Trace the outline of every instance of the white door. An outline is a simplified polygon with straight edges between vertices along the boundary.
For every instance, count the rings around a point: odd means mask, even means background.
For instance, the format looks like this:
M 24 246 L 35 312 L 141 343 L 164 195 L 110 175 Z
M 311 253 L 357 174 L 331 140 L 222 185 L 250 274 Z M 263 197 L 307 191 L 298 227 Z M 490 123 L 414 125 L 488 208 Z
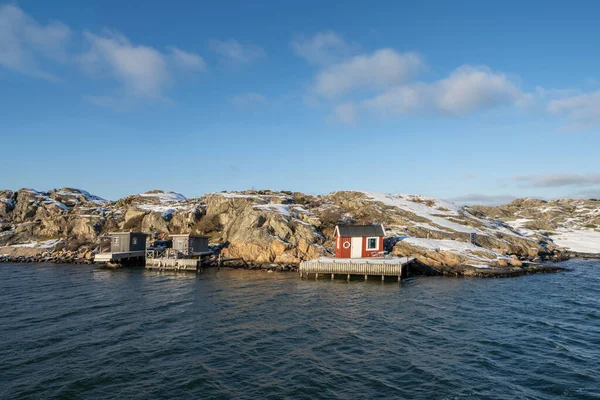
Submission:
M 361 237 L 352 237 L 351 240 L 351 258 L 361 258 L 362 256 L 362 242 L 363 238 Z

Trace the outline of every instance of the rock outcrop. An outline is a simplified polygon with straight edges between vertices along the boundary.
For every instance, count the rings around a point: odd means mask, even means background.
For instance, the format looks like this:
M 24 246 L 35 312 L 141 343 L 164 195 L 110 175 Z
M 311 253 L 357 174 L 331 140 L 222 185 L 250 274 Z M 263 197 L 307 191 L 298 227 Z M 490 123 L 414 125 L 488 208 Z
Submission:
M 255 191 L 212 193 L 199 198 L 188 199 L 178 193 L 156 190 L 141 194 L 128 196 L 117 201 L 108 201 L 81 190 L 65 188 L 46 192 L 24 189 L 17 191 L 0 191 L 0 245 L 6 249 L 27 248 L 28 254 L 40 244 L 59 239 L 52 250 L 77 252 L 77 259 L 86 259 L 90 252 L 107 250 L 106 233 L 113 231 L 143 231 L 157 237 L 172 233 L 195 233 L 208 235 L 212 243 L 221 243 L 223 257 L 244 258 L 247 262 L 292 264 L 305 260 L 334 254 L 334 228 L 339 223 L 384 224 L 388 235 L 388 250 L 395 255 L 415 257 L 422 263 L 443 271 L 473 271 L 489 268 L 520 268 L 523 260 L 537 260 L 555 253 L 557 247 L 550 236 L 539 233 L 543 228 L 557 226 L 560 212 L 552 219 L 536 220 L 532 213 L 531 222 L 537 224 L 537 233 L 524 232 L 514 222 L 516 218 L 525 218 L 530 209 L 548 206 L 538 201 L 523 201 L 504 208 L 462 207 L 430 197 L 410 195 L 388 195 L 364 192 L 336 192 L 321 196 L 312 196 L 297 192 Z M 470 243 L 472 233 L 476 233 L 476 244 Z M 39 247 L 39 255 L 50 250 Z
M 541 243 L 547 243 L 555 249 L 577 253 L 600 254 L 600 200 L 592 199 L 587 200 L 581 199 L 563 199 L 546 201 L 538 199 L 525 198 L 515 200 L 507 204 L 495 207 L 478 206 L 473 208 L 504 222 L 525 237 L 535 240 Z

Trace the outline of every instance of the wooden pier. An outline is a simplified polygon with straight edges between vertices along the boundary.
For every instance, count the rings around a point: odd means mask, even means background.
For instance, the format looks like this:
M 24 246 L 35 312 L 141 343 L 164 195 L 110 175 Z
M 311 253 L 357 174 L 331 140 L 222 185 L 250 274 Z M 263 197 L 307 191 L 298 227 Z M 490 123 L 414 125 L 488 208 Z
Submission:
M 413 258 L 404 257 L 400 258 L 362 258 L 358 259 L 328 258 L 321 258 L 313 260 L 300 262 L 299 271 L 301 277 L 308 276 L 313 273 L 317 280 L 319 275 L 328 276 L 332 279 L 337 275 L 346 276 L 348 280 L 353 276 L 364 276 L 365 281 L 370 276 L 377 276 L 384 280 L 386 276 L 390 276 L 397 277 L 399 281 L 408 275 L 408 266 L 416 260 Z
M 192 257 L 179 251 L 174 249 L 152 250 L 147 250 L 145 255 L 146 259 L 145 265 L 147 269 L 186 271 L 198 271 L 207 263 L 209 258 L 213 255 L 213 251 L 199 252 Z
M 97 263 L 106 264 L 110 266 L 118 266 L 143 265 L 145 256 L 145 251 L 140 251 L 116 252 L 99 253 L 94 256 L 94 262 Z
M 146 268 L 149 269 L 167 270 L 186 271 L 196 271 L 201 269 L 201 259 L 192 259 L 186 258 L 182 259 L 168 258 L 146 258 Z

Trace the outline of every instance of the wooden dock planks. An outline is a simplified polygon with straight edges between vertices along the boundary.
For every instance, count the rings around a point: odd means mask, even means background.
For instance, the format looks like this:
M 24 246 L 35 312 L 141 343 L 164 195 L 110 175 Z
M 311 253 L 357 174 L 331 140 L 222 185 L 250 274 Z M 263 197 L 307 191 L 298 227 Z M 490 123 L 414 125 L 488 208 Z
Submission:
M 381 259 L 345 259 L 323 258 L 308 261 L 304 261 L 300 263 L 299 271 L 302 277 L 305 274 L 314 274 L 317 276 L 320 274 L 343 275 L 352 276 L 350 275 L 373 276 L 379 276 L 383 277 L 388 276 L 402 277 L 405 273 L 405 266 L 407 266 L 416 259 L 404 257 L 403 258 Z

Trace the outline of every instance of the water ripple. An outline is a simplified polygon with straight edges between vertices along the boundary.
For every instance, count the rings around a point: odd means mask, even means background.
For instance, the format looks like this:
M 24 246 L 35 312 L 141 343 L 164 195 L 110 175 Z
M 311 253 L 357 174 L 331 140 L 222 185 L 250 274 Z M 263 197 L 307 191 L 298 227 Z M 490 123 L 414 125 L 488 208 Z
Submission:
M 402 284 L 337 280 L 300 280 L 296 274 L 225 270 L 213 270 L 199 275 L 155 273 L 141 270 L 106 270 L 83 266 L 31 265 L 0 264 L 0 398 L 134 398 L 299 398 L 365 399 L 382 398 L 462 399 L 483 398 L 506 399 L 600 399 L 600 332 L 599 263 L 590 261 L 571 261 L 571 272 L 506 279 L 469 279 L 423 278 L 405 280 Z

